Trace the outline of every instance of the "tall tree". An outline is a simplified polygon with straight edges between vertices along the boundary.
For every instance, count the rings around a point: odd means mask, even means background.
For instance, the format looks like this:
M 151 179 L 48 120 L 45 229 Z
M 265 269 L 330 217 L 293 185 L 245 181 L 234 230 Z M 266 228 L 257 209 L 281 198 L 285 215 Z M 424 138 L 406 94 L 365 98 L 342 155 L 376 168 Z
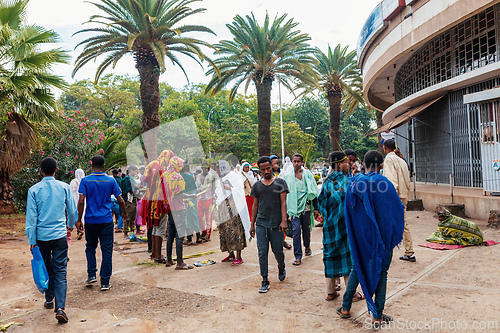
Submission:
M 73 75 L 87 63 L 101 55 L 107 54 L 106 58 L 101 62 L 96 71 L 95 82 L 111 64 L 113 68 L 124 55 L 129 53 L 133 54 L 140 79 L 140 92 L 143 111 L 142 120 L 143 133 L 157 127 L 161 123 L 158 111 L 160 102 L 159 83 L 159 76 L 166 71 L 165 62 L 169 60 L 186 74 L 183 66 L 176 55 L 184 55 L 193 59 L 201 65 L 201 61 L 206 60 L 216 68 L 215 64 L 202 52 L 199 46 L 214 47 L 203 40 L 184 36 L 188 33 L 196 33 L 201 32 L 215 34 L 209 28 L 199 25 L 180 25 L 189 17 L 195 14 L 205 12 L 203 8 L 192 9 L 189 5 L 202 0 L 101 0 L 101 3 L 92 3 L 98 8 L 103 11 L 105 15 L 92 15 L 88 23 L 95 23 L 96 27 L 80 30 L 75 34 L 91 32 L 97 34 L 81 42 L 76 46 L 85 45 L 84 49 L 76 61 Z M 150 154 L 149 159 L 156 158 L 156 138 L 152 137 L 150 141 Z
M 20 171 L 27 153 L 30 149 L 31 140 L 36 136 L 32 125 L 38 121 L 44 120 L 53 125 L 57 122 L 57 113 L 55 112 L 56 100 L 51 91 L 52 87 L 63 89 L 68 86 L 61 77 L 53 74 L 50 70 L 53 65 L 59 63 L 68 63 L 69 57 L 66 52 L 59 49 L 47 49 L 40 46 L 58 41 L 58 36 L 55 32 L 36 25 L 27 25 L 25 21 L 27 0 L 9 1 L 0 0 L 0 7 L 0 213 L 11 213 L 15 210 L 12 202 L 13 188 L 10 182 L 10 176 Z
M 262 27 L 256 20 L 253 13 L 244 18 L 238 15 L 227 26 L 233 36 L 233 40 L 223 40 L 215 45 L 222 55 L 214 61 L 220 70 L 220 75 L 216 67 L 211 68 L 206 74 L 213 75 L 205 90 L 213 96 L 231 82 L 234 81 L 234 85 L 229 94 L 229 101 L 232 102 L 240 85 L 245 83 L 245 93 L 252 81 L 255 85 L 257 96 L 258 120 L 258 139 L 259 155 L 269 155 L 271 151 L 271 132 L 270 128 L 271 116 L 271 95 L 272 85 L 275 79 L 282 83 L 284 87 L 293 92 L 292 85 L 294 79 L 307 85 L 315 85 L 316 77 L 312 67 L 316 62 L 315 58 L 311 55 L 313 51 L 308 44 L 310 36 L 296 29 L 298 23 L 290 19 L 286 20 L 287 15 L 276 17 L 271 24 L 267 12 Z
M 327 55 L 317 48 L 315 54 L 318 62 L 315 68 L 320 77 L 319 84 L 320 89 L 325 93 L 329 105 L 330 119 L 330 128 L 329 133 L 331 142 L 332 150 L 335 151 L 340 149 L 340 121 L 342 110 L 346 110 L 350 114 L 355 110 L 359 103 L 364 103 L 362 96 L 360 85 L 362 81 L 359 70 L 356 63 L 356 51 L 352 51 L 348 52 L 348 46 L 343 47 L 339 44 L 332 50 L 329 45 Z

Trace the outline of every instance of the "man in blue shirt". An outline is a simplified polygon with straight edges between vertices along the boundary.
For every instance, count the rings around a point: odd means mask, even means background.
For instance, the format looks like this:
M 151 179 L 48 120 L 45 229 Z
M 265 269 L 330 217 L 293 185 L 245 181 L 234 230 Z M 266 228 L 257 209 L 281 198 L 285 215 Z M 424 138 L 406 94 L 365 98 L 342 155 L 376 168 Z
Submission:
M 26 216 L 26 232 L 31 250 L 38 245 L 49 274 L 49 286 L 45 294 L 45 308 L 50 309 L 54 308 L 54 297 L 56 317 L 59 323 L 68 323 L 68 318 L 64 311 L 66 298 L 67 286 L 66 272 L 67 268 L 67 255 L 68 247 L 66 226 L 72 229 L 78 217 L 75 203 L 69 185 L 54 179 L 54 175 L 57 170 L 57 163 L 55 159 L 48 157 L 41 160 L 41 172 L 44 177 L 41 181 L 30 188 L 28 192 Z M 68 217 L 66 222 L 66 212 Z
M 92 165 L 93 173 L 82 179 L 79 187 L 78 218 L 76 226 L 82 233 L 85 228 L 87 266 L 88 279 L 86 281 L 87 286 L 97 282 L 96 275 L 97 270 L 96 265 L 96 249 L 99 242 L 101 247 L 102 259 L 100 273 L 101 291 L 109 290 L 110 287 L 109 282 L 112 272 L 113 232 L 113 220 L 111 208 L 111 194 L 115 196 L 123 214 L 123 219 L 127 221 L 127 214 L 125 208 L 124 201 L 121 195 L 121 191 L 115 179 L 105 174 L 104 169 L 105 160 L 103 156 L 97 155 L 92 158 Z M 85 227 L 83 227 L 81 220 L 83 213 L 85 202 L 86 200 L 85 221 Z

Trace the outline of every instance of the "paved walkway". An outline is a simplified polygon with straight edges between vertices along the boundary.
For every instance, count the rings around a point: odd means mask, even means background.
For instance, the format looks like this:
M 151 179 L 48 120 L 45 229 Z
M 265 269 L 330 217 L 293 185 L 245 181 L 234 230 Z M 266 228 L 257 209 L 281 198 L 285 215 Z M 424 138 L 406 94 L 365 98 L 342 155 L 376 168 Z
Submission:
M 0 243 L 0 325 L 12 321 L 25 324 L 12 326 L 7 332 L 154 332 L 333 332 L 370 332 L 366 325 L 370 320 L 364 302 L 354 303 L 352 310 L 353 320 L 342 320 L 334 313 L 341 303 L 340 299 L 330 302 L 324 301 L 326 296 L 321 247 L 322 228 L 314 228 L 312 235 L 313 256 L 304 258 L 301 266 L 292 266 L 293 252 L 285 249 L 288 275 L 283 283 L 278 282 L 274 257 L 270 257 L 270 272 L 271 290 L 266 294 L 256 293 L 260 283 L 257 252 L 254 240 L 243 252 L 244 263 L 236 268 L 220 261 L 226 254 L 218 252 L 186 261 L 192 264 L 195 260 L 214 259 L 217 264 L 188 271 L 176 271 L 171 268 L 147 265 L 146 244 L 126 242 L 118 237 L 114 255 L 114 272 L 111 282 L 112 288 L 105 293 L 83 287 L 85 269 L 84 241 L 75 241 L 71 244 L 68 276 L 69 284 L 67 307 L 70 322 L 63 326 L 56 323 L 51 311 L 42 309 L 43 296 L 35 290 L 31 276 L 28 245 L 25 239 Z M 388 332 L 403 332 L 459 331 L 499 332 L 500 294 L 500 245 L 488 247 L 472 247 L 447 251 L 439 251 L 418 247 L 436 228 L 437 221 L 430 212 L 408 212 L 408 221 L 414 240 L 417 262 L 411 263 L 398 260 L 405 250 L 396 248 L 389 274 L 386 313 L 394 316 L 395 322 Z M 186 255 L 218 249 L 217 232 L 212 242 L 186 248 Z M 486 229 L 485 222 L 478 221 L 487 239 L 500 240 L 500 232 Z M 132 311 L 124 312 L 122 307 L 127 307 Z M 147 308 L 154 303 L 158 308 Z M 342 293 L 345 288 L 342 281 Z

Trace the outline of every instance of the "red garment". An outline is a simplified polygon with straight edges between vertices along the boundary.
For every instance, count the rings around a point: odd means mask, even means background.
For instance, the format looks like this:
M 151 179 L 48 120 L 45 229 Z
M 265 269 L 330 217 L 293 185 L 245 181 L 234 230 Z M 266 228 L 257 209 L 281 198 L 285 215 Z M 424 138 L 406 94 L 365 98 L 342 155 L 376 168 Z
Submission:
M 210 214 L 210 208 L 213 203 L 213 199 L 208 200 L 198 200 L 197 206 L 197 210 L 198 214 L 200 230 L 202 231 L 202 236 L 207 236 L 209 240 L 211 236 L 213 216 L 213 210 Z
M 141 214 L 142 220 L 145 221 L 148 228 L 152 228 L 154 226 L 159 226 L 159 222 L 162 215 L 170 213 L 170 208 L 166 199 L 166 193 L 164 181 L 162 176 L 166 168 L 158 164 L 156 164 L 151 167 L 151 172 L 152 176 L 145 179 L 148 183 L 148 189 L 145 196 L 142 201 Z
M 252 210 L 254 201 L 254 197 L 250 196 L 245 196 L 248 209 L 250 220 L 251 222 L 252 220 Z

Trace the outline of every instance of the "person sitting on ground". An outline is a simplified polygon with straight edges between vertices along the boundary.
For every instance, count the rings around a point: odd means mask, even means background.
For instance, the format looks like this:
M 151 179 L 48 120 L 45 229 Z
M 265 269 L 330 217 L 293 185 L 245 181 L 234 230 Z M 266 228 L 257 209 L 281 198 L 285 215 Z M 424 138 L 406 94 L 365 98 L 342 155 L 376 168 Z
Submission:
M 353 266 L 343 298 L 342 306 L 336 312 L 343 318 L 349 318 L 352 303 L 358 284 L 360 284 L 367 303 L 368 310 L 373 316 L 372 324 L 376 327 L 393 320 L 390 316 L 383 314 L 385 303 L 387 284 L 387 277 L 393 254 L 393 248 L 402 241 L 404 226 L 404 207 L 395 188 L 387 178 L 379 173 L 383 162 L 383 156 L 377 151 L 373 150 L 366 153 L 364 160 L 367 174 L 359 174 L 352 178 L 347 189 L 345 208 L 346 222 Z M 375 293 L 375 303 L 372 297 Z
M 433 233 L 426 240 L 430 242 L 454 245 L 479 245 L 483 243 L 483 235 L 476 223 L 467 220 L 451 214 L 448 210 L 443 209 L 437 213 L 438 221 L 438 230 Z
M 54 158 L 48 157 L 42 160 L 40 166 L 41 172 L 44 177 L 40 182 L 32 186 L 28 191 L 26 214 L 26 233 L 31 252 L 38 245 L 49 275 L 49 285 L 45 295 L 44 308 L 49 309 L 55 308 L 56 318 L 59 323 L 68 323 L 68 318 L 65 312 L 65 307 L 67 288 L 67 277 L 66 279 L 68 246 L 67 239 L 67 227 L 72 230 L 78 217 L 76 205 L 71 195 L 70 185 L 54 179 L 54 175 L 57 170 L 57 162 Z

